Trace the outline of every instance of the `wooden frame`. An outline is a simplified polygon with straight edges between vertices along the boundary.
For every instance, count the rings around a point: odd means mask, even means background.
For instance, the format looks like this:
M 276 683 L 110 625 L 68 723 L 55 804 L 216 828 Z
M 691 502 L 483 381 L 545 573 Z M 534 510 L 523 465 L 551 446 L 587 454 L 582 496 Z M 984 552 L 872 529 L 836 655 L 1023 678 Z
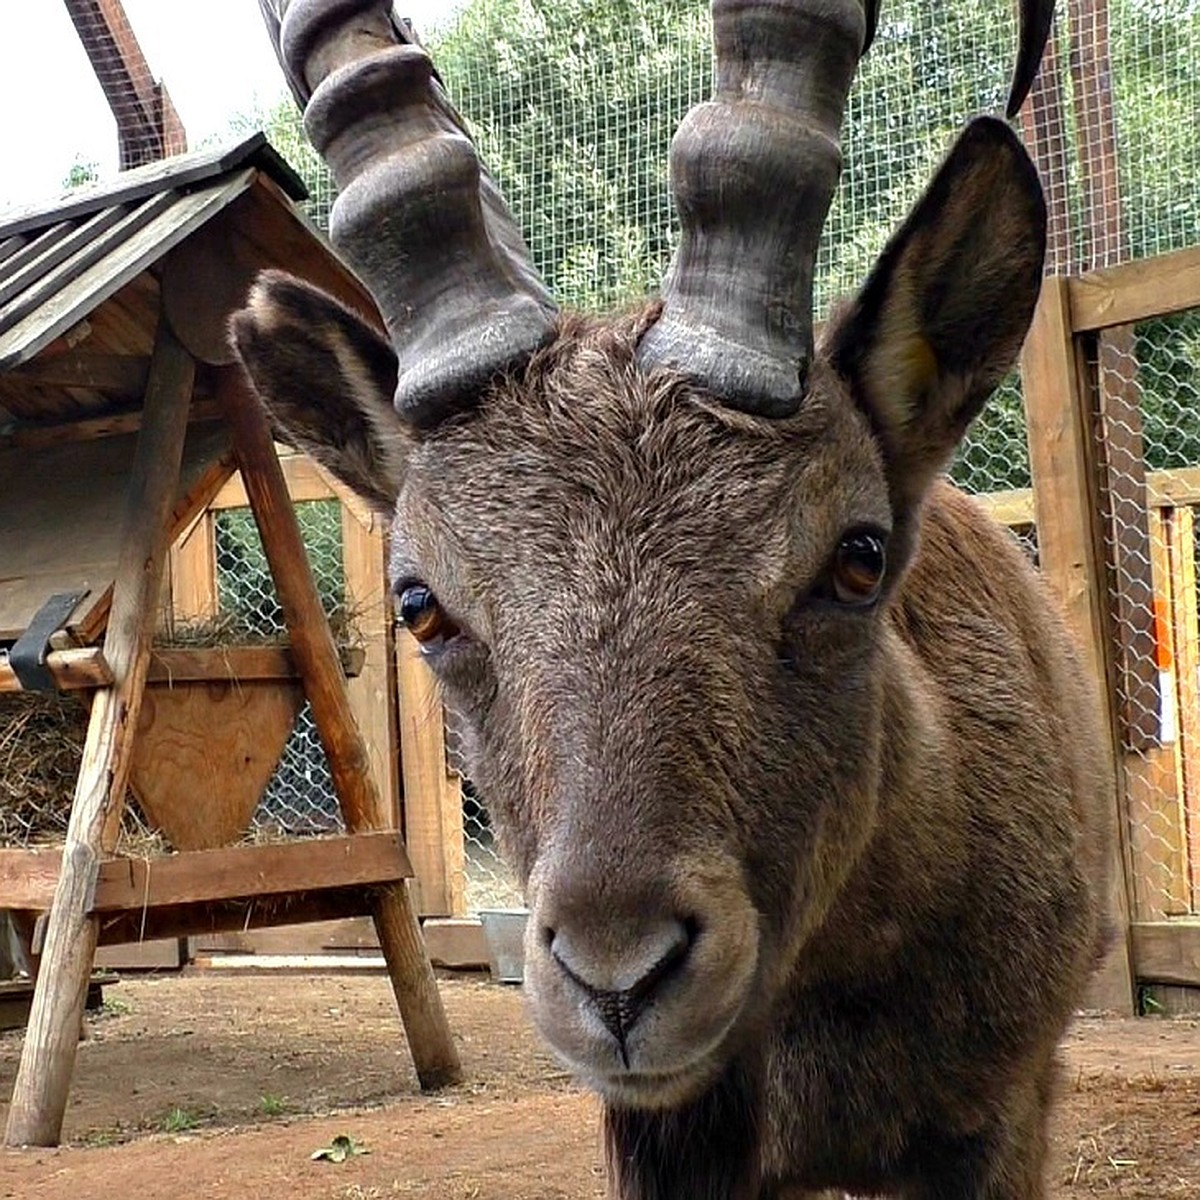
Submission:
M 1018 526 L 1036 521 L 1041 568 L 1062 602 L 1098 691 L 1112 734 L 1109 750 L 1118 786 L 1111 806 L 1115 858 L 1113 912 L 1124 935 L 1092 998 L 1097 1004 L 1129 1009 L 1135 983 L 1200 986 L 1200 694 L 1193 508 L 1200 506 L 1200 468 L 1145 472 L 1136 377 L 1131 371 L 1133 322 L 1200 306 L 1200 247 L 1067 279 L 1047 278 L 1023 354 L 1022 367 L 1034 489 L 981 498 L 999 520 Z

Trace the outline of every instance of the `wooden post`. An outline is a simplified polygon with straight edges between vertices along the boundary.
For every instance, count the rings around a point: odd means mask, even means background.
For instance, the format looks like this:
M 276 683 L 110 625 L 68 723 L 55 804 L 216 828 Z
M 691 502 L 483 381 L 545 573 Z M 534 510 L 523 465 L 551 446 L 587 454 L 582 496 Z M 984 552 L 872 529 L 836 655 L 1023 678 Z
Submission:
M 283 609 L 291 646 L 327 755 L 346 826 L 352 832 L 384 830 L 392 825 L 371 772 L 368 754 L 351 709 L 336 648 L 320 600 L 265 416 L 237 368 L 222 370 L 217 396 L 232 430 L 242 477 Z M 406 885 L 401 882 L 380 890 L 373 915 L 419 1080 L 423 1088 L 437 1088 L 461 1079 L 461 1066 Z
M 54 1145 L 59 1141 L 97 937 L 97 920 L 88 915 L 91 890 L 102 854 L 114 844 L 126 788 L 168 543 L 171 512 L 177 490 L 195 365 L 160 319 L 145 397 L 145 412 L 130 477 L 121 544 L 103 654 L 112 671 L 113 685 L 96 690 L 63 852 L 62 867 L 49 916 L 44 950 L 5 1134 L 7 1145 Z
M 399 781 L 400 748 L 397 733 L 396 691 L 392 628 L 393 622 L 386 573 L 386 554 L 382 515 L 369 511 L 359 512 L 342 503 L 342 540 L 346 601 L 353 623 L 363 635 L 364 662 L 361 671 L 347 683 L 352 711 L 366 741 L 371 767 L 391 827 L 400 828 Z
M 191 528 L 170 550 L 171 603 L 170 610 L 170 623 L 202 624 L 217 618 L 219 606 L 216 563 L 215 519 L 211 510 L 206 510 L 197 519 Z
M 421 658 L 415 640 L 404 630 L 396 636 L 396 661 L 399 695 L 405 834 L 417 886 L 419 911 L 426 916 L 460 916 L 465 912 L 465 857 L 461 790 L 447 774 L 442 704 L 431 672 Z
M 1170 618 L 1174 636 L 1175 674 L 1178 699 L 1177 789 L 1187 852 L 1186 875 L 1189 886 L 1190 912 L 1200 914 L 1200 643 L 1200 621 L 1195 564 L 1195 525 L 1193 507 L 1183 506 L 1171 510 L 1168 531 L 1170 574 Z
M 1108 799 L 1110 846 L 1110 916 L 1117 923 L 1118 940 L 1093 984 L 1094 1001 L 1101 1006 L 1131 1013 L 1134 999 L 1131 959 L 1126 833 L 1122 797 L 1116 783 L 1118 736 L 1112 685 L 1113 673 L 1106 598 L 1107 584 L 1090 396 L 1085 396 L 1070 323 L 1066 280 L 1053 276 L 1045 279 L 1021 362 L 1042 573 L 1059 600 L 1077 642 L 1083 667 L 1094 682 L 1097 705 L 1111 734 L 1104 746 L 1112 789 Z

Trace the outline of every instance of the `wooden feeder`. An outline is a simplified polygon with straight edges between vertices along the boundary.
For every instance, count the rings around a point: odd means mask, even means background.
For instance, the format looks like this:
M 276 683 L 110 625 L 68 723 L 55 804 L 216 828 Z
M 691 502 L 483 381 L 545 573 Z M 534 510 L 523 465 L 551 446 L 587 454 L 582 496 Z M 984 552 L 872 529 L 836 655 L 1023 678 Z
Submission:
M 112 184 L 68 193 L 55 205 L 0 213 L 0 526 L 5 544 L 0 579 L 0 690 L 77 689 L 91 707 L 64 851 L 0 850 L 0 908 L 40 917 L 41 965 L 6 1132 L 7 1144 L 54 1144 L 59 1137 L 96 945 L 368 914 L 373 916 L 421 1084 L 434 1087 L 459 1077 L 458 1061 L 406 885 L 412 869 L 393 814 L 381 796 L 346 691 L 347 671 L 322 609 L 267 422 L 232 361 L 224 330 L 258 270 L 277 265 L 310 279 L 379 323 L 372 302 L 295 207 L 304 185 L 257 134 L 231 150 L 194 154 L 124 173 Z M 157 648 L 153 644 L 167 554 L 236 470 L 240 469 L 287 624 L 290 646 Z M 269 845 L 231 845 L 246 829 L 305 696 L 324 743 L 347 836 Z M 113 856 L 127 787 L 178 852 L 138 861 Z

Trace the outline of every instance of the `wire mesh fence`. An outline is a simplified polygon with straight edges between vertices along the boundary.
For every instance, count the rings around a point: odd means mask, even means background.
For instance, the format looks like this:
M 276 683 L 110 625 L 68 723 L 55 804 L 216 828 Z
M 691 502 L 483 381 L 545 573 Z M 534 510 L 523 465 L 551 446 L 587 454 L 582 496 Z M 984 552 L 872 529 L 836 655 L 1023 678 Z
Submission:
M 252 829 L 262 834 L 291 837 L 340 831 L 344 826 L 326 755 L 309 704 L 306 700 L 284 748 L 279 765 L 264 792 L 252 822 Z M 229 508 L 215 514 L 217 600 L 222 614 L 255 640 L 286 641 L 286 624 L 259 534 L 249 508 Z M 332 499 L 296 503 L 296 513 L 322 605 L 336 628 L 345 633 L 347 608 L 340 504 Z
M 1103 493 L 1108 497 L 1103 528 L 1110 571 L 1109 604 L 1114 623 L 1117 694 L 1123 752 L 1118 759 L 1127 806 L 1133 906 L 1137 919 L 1154 920 L 1200 913 L 1200 683 L 1199 626 L 1197 617 L 1195 509 L 1200 497 L 1200 310 L 1101 331 L 1092 351 L 1099 404 L 1098 444 Z
M 678 234 L 666 178 L 670 137 L 683 112 L 710 93 L 712 57 L 707 6 L 698 0 L 638 4 L 630 0 L 473 0 L 425 39 L 452 96 L 471 123 L 483 153 L 526 234 L 534 260 L 564 305 L 592 309 L 635 301 L 660 282 Z M 1047 270 L 1061 273 L 1088 270 L 1200 243 L 1200 0 L 1065 0 L 1021 129 L 1042 173 L 1052 220 Z M 1001 107 L 1016 42 L 1014 5 L 990 0 L 889 0 L 852 92 L 843 132 L 844 174 L 822 238 L 815 283 L 818 316 L 856 287 L 967 116 Z M 1142 324 L 1096 368 L 1127 401 L 1123 413 L 1106 412 L 1102 426 L 1127 459 L 1106 461 L 1109 475 L 1124 485 L 1125 508 L 1104 515 L 1117 597 L 1132 594 L 1120 579 L 1140 573 L 1145 591 L 1126 624 L 1154 630 L 1157 561 L 1183 562 L 1190 507 L 1156 508 L 1145 501 L 1145 474 L 1200 465 L 1196 385 L 1200 347 L 1196 313 Z M 1030 488 L 1030 461 L 1019 377 L 1015 373 L 1000 389 L 952 463 L 951 476 L 969 491 L 992 495 Z M 479 797 L 464 784 L 468 907 L 514 898 Z M 309 215 L 323 227 L 334 195 L 328 173 L 310 149 L 288 98 L 264 114 L 265 129 L 310 185 Z M 1163 694 L 1175 695 L 1178 728 L 1196 697 L 1179 682 L 1185 615 L 1176 640 L 1176 684 L 1133 695 L 1123 675 L 1125 709 L 1142 703 L 1141 723 L 1163 730 Z M 1146 812 L 1144 841 L 1163 862 L 1176 862 L 1199 817 L 1171 825 Z M 321 792 L 317 757 L 305 751 L 281 797 Z M 337 810 L 283 798 L 268 820 L 318 821 Z M 1180 902 L 1161 884 L 1146 911 L 1169 912 Z M 248 587 L 238 595 L 263 620 L 268 601 Z M 1015 530 L 1036 559 L 1037 531 L 1027 519 Z M 250 558 L 229 558 L 228 575 L 259 570 Z M 1159 655 L 1158 642 L 1143 637 L 1138 655 Z M 231 119 L 231 134 L 245 133 L 246 120 Z

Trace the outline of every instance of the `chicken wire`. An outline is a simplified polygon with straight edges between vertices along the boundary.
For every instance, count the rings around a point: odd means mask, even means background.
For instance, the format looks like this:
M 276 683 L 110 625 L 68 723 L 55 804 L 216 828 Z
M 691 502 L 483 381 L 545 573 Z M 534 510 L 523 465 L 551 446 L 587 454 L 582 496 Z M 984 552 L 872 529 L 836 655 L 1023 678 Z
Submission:
M 328 762 L 309 704 L 305 701 L 282 753 L 281 759 L 254 813 L 251 829 L 263 835 L 294 837 L 342 831 L 343 822 Z M 223 618 L 255 640 L 286 641 L 288 631 L 254 517 L 248 508 L 230 508 L 215 513 L 216 572 L 218 603 Z M 295 510 L 323 608 L 336 625 L 345 625 L 346 591 L 342 546 L 342 506 L 334 500 L 296 502 Z
M 1099 413 L 1098 436 L 1102 492 L 1108 499 L 1103 525 L 1110 571 L 1110 610 L 1114 617 L 1117 695 L 1123 751 L 1119 761 L 1127 807 L 1127 833 L 1135 918 L 1149 920 L 1200 914 L 1200 628 L 1197 622 L 1195 505 L 1200 502 L 1200 332 L 1200 309 L 1103 332 L 1090 350 L 1090 367 L 1096 374 Z
M 527 237 L 533 258 L 563 304 L 590 310 L 627 302 L 658 286 L 678 232 L 666 183 L 669 136 L 688 107 L 709 94 L 712 64 L 707 6 L 698 0 L 670 0 L 650 7 L 625 0 L 475 0 L 426 40 L 455 101 L 471 121 L 482 150 Z M 1047 270 L 1068 274 L 1200 243 L 1200 0 L 1069 0 L 1062 4 L 1038 85 L 1020 123 L 1042 174 L 1052 219 Z M 819 314 L 857 285 L 967 115 L 1001 106 L 1015 46 L 1014 5 L 990 0 L 887 0 L 873 47 L 858 73 L 844 127 L 845 168 L 820 247 L 814 287 Z M 1137 429 L 1150 471 L 1197 466 L 1190 425 L 1196 407 L 1193 315 L 1138 327 L 1124 373 L 1141 392 Z M 1032 483 L 1019 379 L 1014 373 L 979 419 L 951 467 L 952 477 L 972 493 L 1020 493 Z M 291 800 L 305 794 L 332 796 L 318 740 L 305 713 L 284 759 L 295 764 L 290 783 L 279 782 L 279 820 L 336 820 L 336 805 Z M 510 902 L 515 896 L 496 851 L 484 808 L 467 782 L 464 789 L 468 908 Z M 267 114 L 266 129 L 310 185 L 309 214 L 324 228 L 334 193 L 328 173 L 305 141 L 288 100 Z M 1149 571 L 1151 536 L 1167 519 L 1147 515 L 1134 487 L 1121 511 L 1106 514 L 1115 578 Z M 1131 843 L 1179 868 L 1181 825 L 1149 812 L 1144 835 L 1131 827 Z M 1179 907 L 1176 882 L 1148 888 L 1144 911 L 1164 913 Z M 1132 457 L 1107 469 L 1136 482 L 1142 470 Z M 1036 559 L 1036 529 L 1025 521 L 1015 531 Z M 1110 413 L 1101 424 L 1128 445 L 1129 437 Z M 1127 532 L 1140 521 L 1145 528 L 1140 545 Z M 463 766 L 452 736 L 449 761 Z M 1120 373 L 1117 356 L 1100 373 Z M 1130 628 L 1154 615 L 1129 615 Z

